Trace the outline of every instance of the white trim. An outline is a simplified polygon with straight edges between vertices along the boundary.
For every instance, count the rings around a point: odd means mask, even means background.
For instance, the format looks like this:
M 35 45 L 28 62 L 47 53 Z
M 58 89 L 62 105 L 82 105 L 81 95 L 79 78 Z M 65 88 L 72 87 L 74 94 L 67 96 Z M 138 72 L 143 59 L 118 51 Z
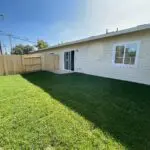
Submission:
M 136 68 L 138 63 L 139 53 L 141 42 L 142 41 L 131 41 L 127 42 L 117 43 L 113 45 L 113 50 L 112 59 L 112 63 L 114 66 L 123 67 L 132 68 Z M 132 65 L 128 64 L 124 64 L 124 60 L 125 54 L 123 57 L 123 64 L 119 63 L 121 64 L 118 63 L 115 63 L 115 58 L 116 50 L 116 46 L 125 46 L 124 52 L 126 48 L 126 46 L 129 44 L 137 44 L 137 47 L 135 60 L 135 64 Z

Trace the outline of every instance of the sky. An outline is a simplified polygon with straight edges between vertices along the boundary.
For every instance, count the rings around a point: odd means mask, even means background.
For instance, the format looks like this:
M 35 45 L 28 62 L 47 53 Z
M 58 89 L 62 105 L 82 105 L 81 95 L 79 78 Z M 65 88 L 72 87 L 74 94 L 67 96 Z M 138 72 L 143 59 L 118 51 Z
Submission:
M 63 42 L 75 40 L 87 37 L 105 33 L 106 29 L 109 31 L 113 31 L 119 28 L 119 30 L 139 25 L 144 24 L 150 23 L 150 10 L 149 8 L 150 4 L 150 0 L 123 0 L 125 1 L 117 0 L 10 0 L 1 0 L 0 9 L 0 14 L 4 14 L 4 20 L 0 19 L 0 31 L 3 31 L 7 33 L 11 33 L 18 36 L 22 37 L 26 37 L 30 40 L 35 42 L 39 39 L 43 39 L 49 43 L 49 45 L 54 45 Z M 6 49 L 10 49 L 8 37 L 0 36 L 3 47 L 5 44 Z M 13 46 L 20 43 L 25 44 L 29 43 L 18 40 L 13 40 Z

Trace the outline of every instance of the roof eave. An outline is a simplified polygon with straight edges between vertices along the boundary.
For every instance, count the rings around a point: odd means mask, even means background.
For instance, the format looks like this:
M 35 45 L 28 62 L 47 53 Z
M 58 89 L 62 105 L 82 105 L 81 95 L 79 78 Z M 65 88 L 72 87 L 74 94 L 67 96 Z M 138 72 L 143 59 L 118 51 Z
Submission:
M 68 42 L 61 44 L 52 46 L 48 48 L 39 50 L 37 51 L 31 52 L 34 53 L 38 53 L 48 51 L 55 48 L 60 48 L 66 46 L 77 44 L 83 43 L 87 42 L 101 39 L 111 37 L 122 35 L 136 32 L 150 29 L 150 24 L 145 24 L 147 25 L 142 25 L 135 27 L 127 29 L 114 32 L 109 33 L 96 36 L 89 37 L 87 38 L 75 41 Z

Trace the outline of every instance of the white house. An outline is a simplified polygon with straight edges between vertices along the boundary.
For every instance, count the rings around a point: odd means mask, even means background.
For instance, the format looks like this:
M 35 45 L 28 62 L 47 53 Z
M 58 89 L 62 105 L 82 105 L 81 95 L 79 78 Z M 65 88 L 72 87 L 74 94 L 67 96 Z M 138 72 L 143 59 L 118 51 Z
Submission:
M 59 45 L 53 46 L 47 49 L 40 50 L 33 53 L 41 53 L 46 55 L 53 54 L 59 54 L 60 60 L 59 68 L 61 71 L 68 70 L 88 74 L 99 76 L 123 80 L 140 83 L 146 84 L 150 84 L 150 24 L 145 24 L 147 25 L 142 25 L 124 30 L 109 33 L 97 36 L 95 36 L 80 40 L 71 42 L 64 43 Z

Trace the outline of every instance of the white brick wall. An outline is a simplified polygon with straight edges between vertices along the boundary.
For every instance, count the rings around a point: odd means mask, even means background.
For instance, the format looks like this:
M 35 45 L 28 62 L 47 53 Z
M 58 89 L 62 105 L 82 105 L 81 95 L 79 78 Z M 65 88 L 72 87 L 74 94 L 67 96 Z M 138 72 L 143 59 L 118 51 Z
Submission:
M 54 54 L 59 54 L 60 58 L 60 69 L 63 70 L 64 68 L 64 51 L 69 51 L 78 49 L 78 53 L 76 50 L 75 53 L 75 71 L 99 76 L 112 78 L 130 81 L 140 83 L 149 84 L 150 86 L 150 31 L 141 31 L 141 32 L 124 35 L 119 36 L 115 37 L 107 38 L 106 39 L 88 42 L 87 43 L 77 44 L 61 48 L 60 48 L 55 49 L 50 51 L 56 53 Z M 138 64 L 136 68 L 128 67 L 122 67 L 114 66 L 112 63 L 112 56 L 113 46 L 114 44 L 122 42 L 138 41 L 140 40 L 141 42 L 140 49 L 139 53 Z M 48 53 L 50 52 L 45 52 Z

